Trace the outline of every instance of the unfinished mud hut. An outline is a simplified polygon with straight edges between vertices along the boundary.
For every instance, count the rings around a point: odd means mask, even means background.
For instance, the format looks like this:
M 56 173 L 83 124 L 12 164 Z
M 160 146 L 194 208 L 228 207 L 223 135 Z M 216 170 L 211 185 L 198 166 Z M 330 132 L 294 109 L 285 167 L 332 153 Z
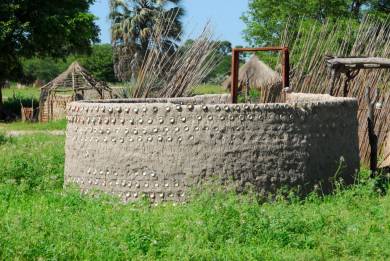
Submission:
M 299 94 L 289 94 L 287 103 L 249 104 L 231 104 L 229 95 L 212 95 L 183 98 L 134 99 L 126 100 L 82 101 L 72 102 L 67 109 L 68 124 L 65 149 L 65 184 L 77 184 L 84 192 L 99 190 L 120 196 L 124 201 L 132 201 L 145 197 L 157 202 L 166 200 L 181 201 L 186 200 L 188 189 L 209 179 L 233 180 L 241 191 L 251 185 L 260 193 L 272 193 L 285 186 L 290 187 L 300 186 L 304 190 L 310 191 L 316 184 L 325 190 L 329 187 L 329 183 L 336 173 L 347 182 L 351 182 L 359 167 L 358 135 L 357 130 L 357 100 L 352 98 L 338 98 L 327 95 Z
M 66 71 L 65 71 L 53 80 L 41 88 L 41 91 L 39 103 L 39 121 L 44 122 L 65 118 L 66 114 L 66 107 L 68 103 L 74 101 L 92 99 L 90 100 L 112 98 L 112 89 L 104 82 L 98 81 L 84 68 L 76 61 L 71 64 Z

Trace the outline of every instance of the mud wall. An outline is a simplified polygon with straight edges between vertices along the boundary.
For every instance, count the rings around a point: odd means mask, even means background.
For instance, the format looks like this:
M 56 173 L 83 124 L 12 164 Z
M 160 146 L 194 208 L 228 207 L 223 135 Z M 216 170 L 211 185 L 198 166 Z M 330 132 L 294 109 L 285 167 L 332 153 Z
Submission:
M 67 108 L 68 122 L 66 144 L 65 184 L 75 183 L 83 190 L 96 189 L 118 195 L 127 201 L 136 200 L 146 195 L 153 201 L 171 200 L 180 201 L 185 199 L 189 188 L 211 177 L 223 180 L 232 180 L 243 190 L 248 184 L 261 193 L 271 193 L 284 186 L 291 187 L 300 186 L 305 192 L 320 184 L 324 190 L 328 188 L 330 179 L 337 173 L 347 181 L 351 181 L 359 166 L 357 126 L 357 101 L 349 98 L 336 98 L 325 95 L 290 94 L 288 102 L 283 104 L 228 104 L 228 95 L 199 96 L 195 98 L 138 100 L 125 100 L 90 102 L 84 101 L 71 103 Z

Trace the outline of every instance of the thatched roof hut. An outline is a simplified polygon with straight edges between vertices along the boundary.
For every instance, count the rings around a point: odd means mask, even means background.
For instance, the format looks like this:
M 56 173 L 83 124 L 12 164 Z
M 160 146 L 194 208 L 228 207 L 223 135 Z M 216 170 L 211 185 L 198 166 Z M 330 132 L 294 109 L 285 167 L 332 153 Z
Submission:
M 98 81 L 84 68 L 76 61 L 71 64 L 66 71 L 62 73 L 50 82 L 41 88 L 39 117 L 40 121 L 48 121 L 58 119 L 65 117 L 65 111 L 67 103 L 75 100 L 94 99 L 104 99 L 112 97 L 112 89 L 104 82 Z
M 250 88 L 262 89 L 262 88 L 273 85 L 281 81 L 281 76 L 258 58 L 256 55 L 253 55 L 246 64 L 241 67 L 239 73 L 239 86 L 244 86 L 249 82 Z M 231 78 L 230 76 L 221 84 L 226 88 L 230 89 L 231 85 Z

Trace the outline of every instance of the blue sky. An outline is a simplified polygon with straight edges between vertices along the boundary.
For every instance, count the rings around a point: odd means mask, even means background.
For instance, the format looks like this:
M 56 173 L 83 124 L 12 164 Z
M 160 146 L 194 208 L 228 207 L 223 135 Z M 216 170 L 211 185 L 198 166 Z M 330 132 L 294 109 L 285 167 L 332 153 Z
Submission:
M 186 11 L 186 15 L 184 19 L 185 35 L 191 34 L 196 36 L 201 29 L 208 20 L 210 19 L 214 28 L 216 37 L 220 40 L 229 40 L 234 46 L 239 45 L 247 45 L 242 36 L 242 32 L 245 27 L 244 23 L 240 20 L 240 16 L 248 9 L 248 0 L 183 0 L 183 6 Z M 95 4 L 91 7 L 91 12 L 100 18 L 97 23 L 101 29 L 101 33 L 100 38 L 103 44 L 110 42 L 110 35 L 109 31 L 110 23 L 108 19 L 109 7 L 109 0 L 96 0 Z

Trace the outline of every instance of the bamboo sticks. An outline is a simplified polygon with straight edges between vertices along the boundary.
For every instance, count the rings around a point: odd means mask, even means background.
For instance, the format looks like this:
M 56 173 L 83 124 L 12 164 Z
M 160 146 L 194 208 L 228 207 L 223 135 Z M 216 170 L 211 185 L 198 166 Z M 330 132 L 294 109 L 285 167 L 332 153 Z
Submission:
M 353 30 L 352 21 L 346 22 L 326 23 L 323 25 L 312 25 L 310 32 L 304 31 L 302 25 L 296 34 L 288 34 L 288 27 L 281 40 L 281 45 L 290 47 L 292 64 L 291 85 L 295 92 L 326 93 L 329 88 L 332 76 L 326 65 L 325 57 L 330 54 L 337 57 L 350 56 L 364 56 L 390 58 L 390 18 L 384 21 L 381 21 L 372 16 L 366 16 L 361 23 L 357 31 Z M 368 163 L 370 156 L 370 149 L 367 128 L 367 102 L 365 98 L 365 87 L 370 86 L 375 87 L 380 89 L 380 94 L 378 98 L 382 106 L 377 106 L 374 112 L 374 119 L 376 122 L 375 131 L 378 135 L 378 149 L 382 148 L 385 142 L 386 136 L 390 131 L 390 70 L 367 69 L 360 72 L 350 84 L 350 89 L 348 96 L 357 98 L 359 103 L 358 119 L 359 121 L 359 137 L 360 155 L 363 162 Z M 344 77 L 340 77 L 335 83 L 334 96 L 343 96 L 343 87 Z

